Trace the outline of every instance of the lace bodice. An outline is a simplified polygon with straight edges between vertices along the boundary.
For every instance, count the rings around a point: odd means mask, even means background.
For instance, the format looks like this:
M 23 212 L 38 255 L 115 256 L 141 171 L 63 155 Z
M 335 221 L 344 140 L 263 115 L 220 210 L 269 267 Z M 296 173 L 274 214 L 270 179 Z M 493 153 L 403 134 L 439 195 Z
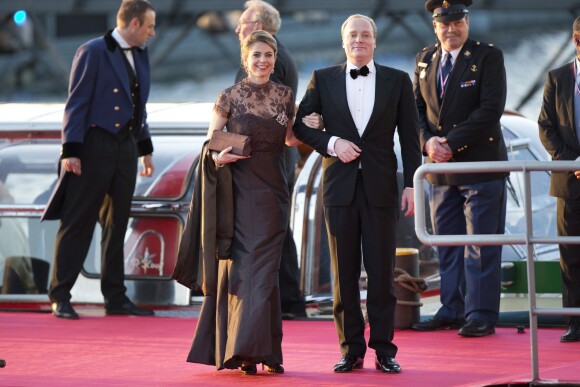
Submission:
M 219 96 L 214 106 L 214 110 L 221 116 L 228 118 L 227 131 L 251 136 L 252 154 L 256 155 L 260 153 L 282 152 L 288 123 L 294 119 L 294 97 L 290 88 L 270 81 L 264 84 L 255 84 L 250 82 L 247 77 L 240 82 L 224 90 Z

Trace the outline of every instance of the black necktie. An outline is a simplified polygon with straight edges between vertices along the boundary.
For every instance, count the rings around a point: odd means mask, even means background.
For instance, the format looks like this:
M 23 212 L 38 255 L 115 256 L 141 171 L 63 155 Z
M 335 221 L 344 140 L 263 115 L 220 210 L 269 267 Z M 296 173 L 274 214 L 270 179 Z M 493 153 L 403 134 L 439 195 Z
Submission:
M 443 76 L 443 80 L 444 82 L 447 78 L 447 77 L 451 71 L 453 66 L 452 65 L 452 55 L 449 53 L 446 54 L 446 59 L 443 65 L 442 72 Z
M 350 70 L 350 76 L 354 79 L 356 79 L 359 75 L 363 76 L 367 76 L 369 74 L 369 70 L 367 66 L 366 65 L 358 69 L 354 69 L 354 68 Z

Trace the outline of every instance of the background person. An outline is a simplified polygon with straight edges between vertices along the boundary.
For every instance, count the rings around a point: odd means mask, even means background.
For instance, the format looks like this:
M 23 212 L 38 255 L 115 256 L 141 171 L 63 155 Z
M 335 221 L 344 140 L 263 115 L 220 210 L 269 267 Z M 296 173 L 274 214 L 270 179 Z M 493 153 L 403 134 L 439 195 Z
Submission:
M 428 0 L 424 6 L 433 16 L 433 26 L 439 43 L 422 50 L 417 56 L 414 86 L 421 127 L 421 146 L 427 163 L 494 161 L 507 161 L 507 154 L 499 120 L 504 110 L 506 98 L 506 78 L 502 52 L 491 45 L 470 39 L 468 8 L 472 0 Z M 492 334 L 499 315 L 501 246 L 438 246 L 441 279 L 440 297 L 442 305 L 433 319 L 413 324 L 413 329 L 424 331 L 458 328 L 461 336 L 474 337 Z M 477 174 L 446 174 L 428 175 L 430 208 L 434 233 L 439 235 L 504 234 L 506 201 L 505 180 L 508 172 Z
M 147 124 L 145 107 L 150 90 L 150 71 L 147 49 L 143 46 L 149 38 L 155 35 L 155 10 L 147 0 L 123 0 L 117 15 L 117 28 L 84 44 L 78 49 L 73 62 L 62 132 L 61 168 L 66 177 L 56 190 L 65 190 L 63 202 L 48 203 L 44 219 L 61 218 L 56 242 L 53 275 L 49 295 L 54 315 L 59 318 L 78 319 L 78 315 L 70 304 L 71 290 L 81 270 L 91 242 L 96 221 L 102 225 L 101 289 L 105 300 L 106 314 L 153 315 L 153 311 L 137 307 L 127 298 L 124 283 L 124 241 L 136 179 L 137 161 L 140 155 L 143 167 L 140 176 L 151 176 L 153 172 L 152 152 L 153 148 Z
M 285 175 L 283 146 L 298 144 L 292 133 L 294 113 L 294 97 L 290 88 L 269 80 L 275 64 L 277 48 L 276 40 L 267 32 L 260 30 L 249 34 L 241 44 L 241 61 L 249 77 L 223 91 L 215 102 L 207 138 L 216 130 L 222 130 L 227 126 L 227 131 L 250 136 L 252 143 L 251 157 L 238 156 L 230 153 L 230 147 L 215 155 L 216 166 L 230 165 L 233 185 L 234 230 L 231 246 L 231 258 L 219 261 L 216 296 L 205 295 L 191 349 L 187 358 L 189 362 L 214 365 L 219 369 L 241 369 L 242 374 L 256 374 L 256 364 L 261 363 L 272 373 L 283 373 L 282 330 L 278 275 L 280 259 L 288 224 L 290 201 Z
M 399 215 L 399 197 L 396 173 L 397 161 L 393 145 L 394 134 L 397 127 L 403 160 L 405 189 L 402 194 L 401 207 L 407 216 L 412 214 L 414 208 L 412 184 L 413 174 L 421 162 L 418 133 L 418 118 L 410 79 L 404 72 L 380 65 L 372 59 L 376 43 L 376 25 L 372 19 L 363 15 L 351 15 L 343 24 L 341 30 L 342 42 L 347 58 L 347 63 L 314 71 L 297 113 L 294 129 L 296 137 L 325 157 L 323 161 L 323 200 L 334 278 L 333 311 L 342 357 L 334 367 L 334 372 L 347 372 L 362 368 L 367 347 L 364 335 L 365 324 L 360 305 L 359 279 L 362 259 L 368 276 L 367 306 L 370 329 L 369 347 L 376 351 L 375 367 L 383 372 L 399 373 L 400 367 L 394 359 L 398 348 L 393 342 L 396 299 L 393 280 L 396 246 L 396 232 Z M 325 131 L 310 128 L 307 122 L 316 121 L 316 115 L 323 115 Z
M 546 80 L 542 107 L 538 121 L 540 139 L 553 160 L 580 160 L 580 91 L 579 87 L 580 77 L 580 17 L 573 22 L 572 40 L 576 48 L 577 56 L 572 62 L 549 72 Z M 580 171 L 573 172 L 553 172 L 551 176 L 550 195 L 557 197 L 557 230 L 559 236 L 580 236 Z M 575 244 L 561 244 L 559 247 L 563 298 L 562 296 L 563 307 L 580 307 L 580 246 Z M 560 338 L 560 342 L 573 342 L 580 341 L 580 316 L 571 316 L 569 320 L 569 328 Z
M 271 81 L 288 86 L 296 97 L 298 82 L 298 74 L 296 65 L 288 50 L 280 41 L 276 35 L 281 26 L 281 20 L 279 12 L 270 4 L 261 0 L 250 0 L 245 2 L 245 10 L 240 17 L 238 25 L 235 31 L 241 42 L 252 32 L 256 30 L 263 30 L 269 33 L 275 38 L 278 47 L 274 69 L 270 77 Z M 282 314 L 283 318 L 304 317 L 306 316 L 304 299 L 300 289 L 300 276 L 297 252 L 290 226 L 288 224 L 288 231 L 284 243 L 279 273 Z M 291 197 L 295 181 L 296 165 L 300 157 L 297 148 L 293 146 L 284 146 L 284 156 L 286 168 L 286 176 Z M 247 75 L 242 65 L 236 76 L 235 83 L 241 82 Z

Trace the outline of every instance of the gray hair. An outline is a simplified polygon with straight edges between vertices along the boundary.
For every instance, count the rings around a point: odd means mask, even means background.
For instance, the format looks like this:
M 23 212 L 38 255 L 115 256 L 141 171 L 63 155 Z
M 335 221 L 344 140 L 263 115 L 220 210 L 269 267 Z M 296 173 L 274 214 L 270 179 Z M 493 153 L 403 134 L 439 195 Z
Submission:
M 276 8 L 269 3 L 262 0 L 247 0 L 244 6 L 247 9 L 252 8 L 256 12 L 256 16 L 263 25 L 263 29 L 273 35 L 277 33 L 281 26 L 281 20 L 279 12 Z
M 344 38 L 344 31 L 348 22 L 352 20 L 352 19 L 361 18 L 366 20 L 371 24 L 373 31 L 373 36 L 376 40 L 377 29 L 376 25 L 373 19 L 367 16 L 360 14 L 355 14 L 350 16 L 346 19 L 342 25 L 341 30 L 341 37 Z

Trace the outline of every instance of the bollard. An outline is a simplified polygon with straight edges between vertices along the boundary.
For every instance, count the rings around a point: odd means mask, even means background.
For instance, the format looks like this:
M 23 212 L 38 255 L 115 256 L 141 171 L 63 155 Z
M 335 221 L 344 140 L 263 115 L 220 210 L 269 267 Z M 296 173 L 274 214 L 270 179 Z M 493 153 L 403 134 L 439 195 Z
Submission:
M 420 321 L 420 308 L 422 304 L 418 293 L 405 288 L 395 282 L 395 290 L 397 298 L 397 303 L 395 313 L 395 329 L 408 329 L 414 323 Z M 417 278 L 419 277 L 419 253 L 418 249 L 412 248 L 396 248 L 396 255 L 395 268 L 402 269 L 411 276 Z M 395 278 L 398 276 L 395 273 Z

